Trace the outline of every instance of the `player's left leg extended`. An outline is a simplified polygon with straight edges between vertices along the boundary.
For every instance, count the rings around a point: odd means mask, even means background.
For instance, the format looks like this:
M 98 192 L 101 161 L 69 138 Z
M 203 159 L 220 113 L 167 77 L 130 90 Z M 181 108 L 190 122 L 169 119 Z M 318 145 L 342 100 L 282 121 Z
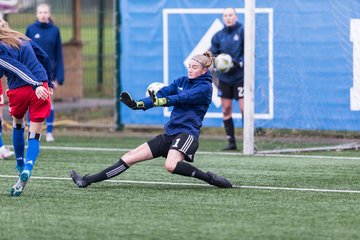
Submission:
M 74 182 L 78 187 L 83 188 L 87 187 L 93 183 L 99 182 L 115 177 L 126 171 L 130 166 L 138 162 L 148 160 L 153 158 L 152 154 L 149 147 L 147 143 L 145 143 L 130 151 L 125 154 L 115 163 L 103 170 L 97 173 L 93 174 L 88 174 L 83 176 L 77 173 L 76 171 L 72 170 L 69 173 Z

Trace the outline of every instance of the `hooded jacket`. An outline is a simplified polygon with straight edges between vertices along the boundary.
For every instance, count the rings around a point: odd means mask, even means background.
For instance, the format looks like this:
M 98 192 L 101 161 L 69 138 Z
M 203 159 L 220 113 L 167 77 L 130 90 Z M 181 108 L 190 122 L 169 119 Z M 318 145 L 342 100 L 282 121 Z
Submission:
M 58 27 L 54 25 L 51 21 L 48 23 L 42 23 L 37 20 L 36 22 L 28 26 L 25 35 L 34 41 L 46 52 L 49 57 L 51 63 L 52 69 L 54 76 L 50 76 L 54 80 L 56 79 L 60 86 L 64 81 L 64 65 L 63 60 L 61 40 L 60 31 Z
M 157 92 L 156 96 L 160 98 L 167 97 L 167 102 L 166 106 L 170 107 L 174 107 L 171 113 L 170 120 L 164 125 L 165 134 L 170 135 L 175 135 L 181 133 L 187 133 L 192 135 L 198 139 L 200 134 L 200 129 L 202 125 L 202 122 L 212 100 L 212 78 L 210 72 L 208 72 L 194 79 L 190 79 L 186 76 L 176 79 L 168 86 L 164 87 Z M 150 97 L 142 99 L 145 104 L 145 109 L 153 108 L 153 103 Z
M 49 87 L 53 87 L 51 80 L 48 76 L 52 75 L 50 62 L 48 57 L 46 53 L 38 46 L 34 42 L 30 40 L 31 41 L 24 41 L 22 45 L 17 49 L 0 42 L 0 76 L 1 78 L 4 74 L 7 78 L 8 84 L 9 89 L 15 89 L 24 86 L 31 85 L 34 89 L 38 86 L 41 86 L 43 81 L 44 82 L 48 81 Z

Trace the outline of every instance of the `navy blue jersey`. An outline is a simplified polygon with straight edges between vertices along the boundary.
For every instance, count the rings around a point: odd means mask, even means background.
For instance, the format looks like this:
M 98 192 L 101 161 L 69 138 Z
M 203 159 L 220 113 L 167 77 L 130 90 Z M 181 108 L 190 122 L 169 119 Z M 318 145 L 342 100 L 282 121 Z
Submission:
M 211 44 L 211 48 L 210 50 L 214 56 L 224 53 L 229 54 L 234 62 L 239 63 L 243 63 L 244 59 L 244 29 L 242 23 L 236 22 L 234 26 L 228 27 L 224 26 L 224 28 L 215 34 L 212 39 Z M 236 65 L 232 70 L 226 73 L 217 72 L 219 80 L 229 85 L 239 82 L 243 83 L 244 73 L 243 68 Z
M 166 106 L 172 106 L 174 107 L 171 113 L 170 119 L 164 127 L 165 134 L 169 135 L 173 135 L 181 133 L 187 133 L 199 138 L 202 122 L 212 100 L 212 78 L 210 72 L 208 72 L 194 79 L 190 79 L 186 76 L 176 79 L 168 86 L 164 87 L 155 94 L 160 98 L 166 97 L 168 101 Z M 145 103 L 145 110 L 154 106 L 150 97 L 149 97 L 141 100 Z
M 50 77 L 53 79 L 56 79 L 59 84 L 62 85 L 64 80 L 64 68 L 62 50 L 60 31 L 58 27 L 51 22 L 47 23 L 42 23 L 36 20 L 36 22 L 28 26 L 25 35 L 37 43 L 37 45 L 45 51 L 49 57 L 51 63 L 52 69 L 54 76 Z
M 35 43 L 31 41 L 23 41 L 23 45 L 21 45 L 19 49 L 17 49 L 0 42 L 0 76 L 1 78 L 4 74 L 7 78 L 8 84 L 9 89 L 13 89 L 28 85 L 35 87 L 43 84 L 41 83 L 45 81 L 49 82 L 49 87 L 53 87 L 51 80 L 47 77 L 52 75 L 50 62 L 48 57 L 46 53 L 41 49 Z

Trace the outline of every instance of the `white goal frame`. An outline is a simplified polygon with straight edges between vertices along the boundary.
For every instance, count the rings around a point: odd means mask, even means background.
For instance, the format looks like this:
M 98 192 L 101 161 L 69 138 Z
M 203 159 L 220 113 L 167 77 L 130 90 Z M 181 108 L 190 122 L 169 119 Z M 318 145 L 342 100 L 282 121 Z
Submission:
M 220 17 L 223 12 L 225 8 L 164 8 L 163 11 L 163 67 L 163 80 L 165 84 L 168 84 L 170 80 L 169 79 L 169 35 L 168 19 L 170 15 L 179 14 L 219 14 Z M 273 8 L 255 8 L 255 14 L 267 14 L 268 16 L 268 52 L 268 72 L 269 84 L 268 101 L 269 107 L 268 112 L 262 113 L 254 113 L 254 119 L 270 120 L 274 118 L 274 81 L 273 48 Z M 222 112 L 208 112 L 205 116 L 205 118 L 222 118 L 223 116 Z M 165 117 L 169 117 L 171 113 L 168 108 L 163 108 L 163 114 Z M 232 115 L 234 119 L 241 119 L 242 117 L 241 113 L 237 112 Z M 245 13 L 247 9 L 241 8 L 235 8 L 237 13 Z M 206 49 L 210 48 L 211 43 L 204 43 L 205 45 L 208 44 L 208 48 L 205 46 Z M 203 51 L 197 52 L 202 54 Z
M 243 153 L 246 155 L 253 155 L 255 150 L 254 149 L 254 100 L 255 70 L 255 9 L 255 5 L 256 0 L 245 0 L 245 36 L 244 59 L 244 99 L 244 118 L 243 141 Z

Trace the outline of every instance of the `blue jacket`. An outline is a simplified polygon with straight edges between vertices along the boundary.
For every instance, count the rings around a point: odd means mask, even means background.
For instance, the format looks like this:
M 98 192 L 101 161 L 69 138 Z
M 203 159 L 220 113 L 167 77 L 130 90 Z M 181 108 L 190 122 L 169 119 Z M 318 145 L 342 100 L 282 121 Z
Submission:
M 47 23 L 42 23 L 36 20 L 36 22 L 28 26 L 25 35 L 37 43 L 47 54 L 49 56 L 54 76 L 50 77 L 54 80 L 56 79 L 60 86 L 64 81 L 64 65 L 63 60 L 61 40 L 60 31 L 58 27 L 51 22 Z
M 192 135 L 198 139 L 200 134 L 200 129 L 202 125 L 202 122 L 212 100 L 212 78 L 210 72 L 208 72 L 194 79 L 190 79 L 187 77 L 181 77 L 175 80 L 168 86 L 164 87 L 155 94 L 160 98 L 166 97 L 168 101 L 166 106 L 174 106 L 174 107 L 171 113 L 170 120 L 164 125 L 165 134 L 169 135 L 173 135 L 185 132 Z M 150 97 L 149 97 L 141 100 L 145 103 L 145 110 L 154 106 Z
M 244 59 L 244 29 L 242 24 L 236 21 L 236 24 L 230 27 L 223 26 L 225 27 L 215 34 L 212 39 L 211 44 L 211 48 L 210 50 L 214 56 L 224 53 L 229 54 L 234 62 L 239 63 L 243 63 Z M 217 73 L 219 80 L 229 85 L 239 82 L 243 83 L 244 73 L 243 68 L 236 64 L 233 70 L 232 68 L 228 73 L 224 73 L 218 72 Z
M 28 85 L 33 86 L 31 87 L 35 88 L 43 83 L 42 82 L 48 81 L 49 87 L 53 87 L 51 80 L 47 77 L 52 75 L 51 65 L 48 57 L 46 53 L 32 41 L 23 41 L 24 44 L 20 46 L 20 49 L 17 49 L 0 42 L 0 76 L 1 78 L 4 74 L 7 78 L 8 84 L 9 89 L 13 89 Z

